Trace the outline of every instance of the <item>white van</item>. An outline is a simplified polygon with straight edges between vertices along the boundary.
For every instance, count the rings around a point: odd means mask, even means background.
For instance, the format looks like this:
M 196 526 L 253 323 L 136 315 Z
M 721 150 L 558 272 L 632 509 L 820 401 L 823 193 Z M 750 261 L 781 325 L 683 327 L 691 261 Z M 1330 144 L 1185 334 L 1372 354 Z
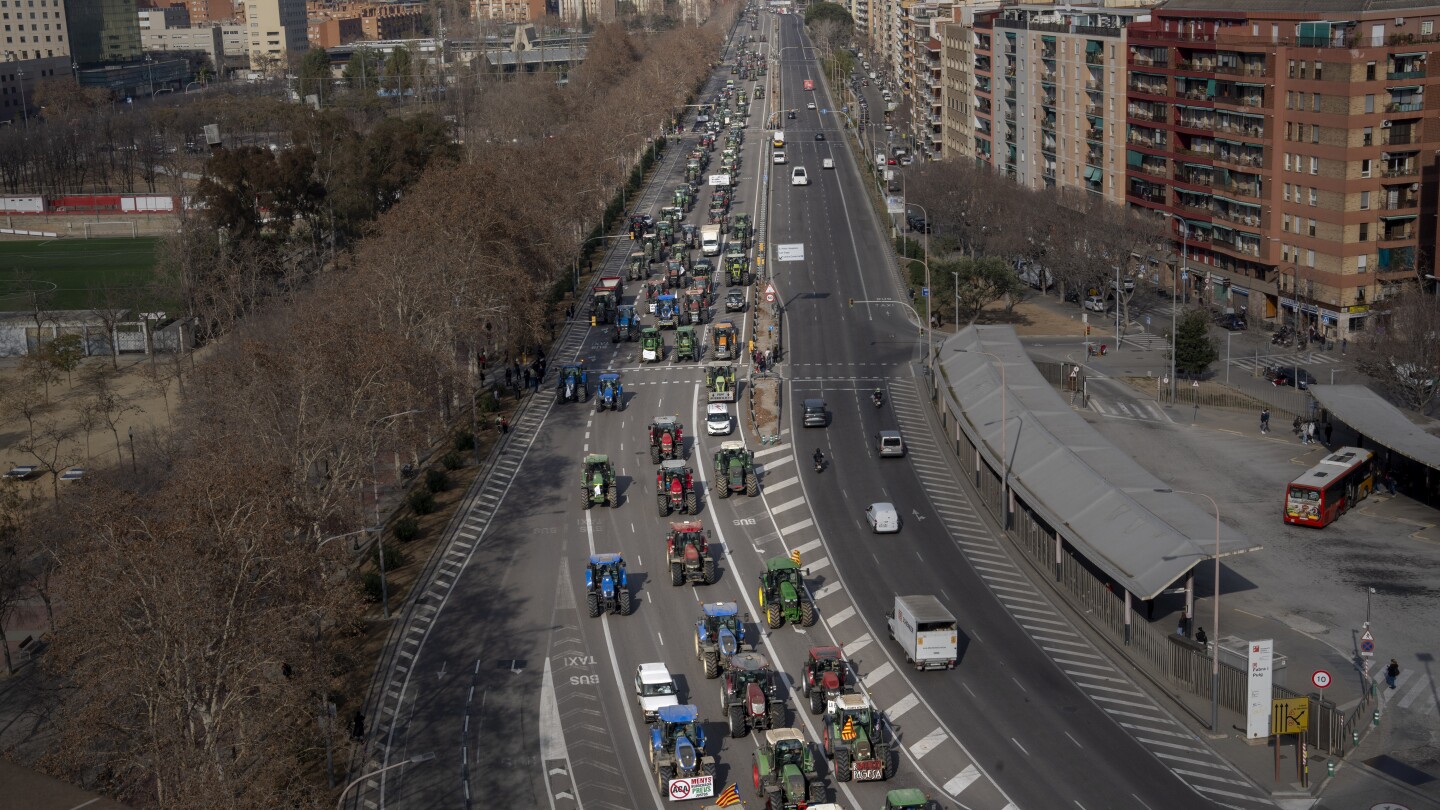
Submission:
M 804 167 L 797 167 L 792 170 L 792 185 L 808 185 L 808 176 Z
M 706 415 L 706 426 L 708 435 L 729 435 L 733 428 L 733 421 L 726 405 L 718 403 L 707 404 Z
M 835 166 L 833 158 L 827 158 L 822 159 L 822 169 L 831 169 L 833 170 Z
M 886 502 L 878 502 L 870 505 L 866 512 L 866 518 L 874 533 L 897 533 L 900 529 L 900 517 L 893 504 Z

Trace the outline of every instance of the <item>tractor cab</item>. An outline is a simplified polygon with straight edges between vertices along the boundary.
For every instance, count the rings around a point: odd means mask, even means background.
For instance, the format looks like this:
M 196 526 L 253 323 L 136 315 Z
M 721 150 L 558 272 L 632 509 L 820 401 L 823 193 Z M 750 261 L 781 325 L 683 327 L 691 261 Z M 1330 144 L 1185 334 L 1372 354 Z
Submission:
M 740 651 L 745 639 L 744 623 L 740 616 L 737 604 L 733 602 L 717 602 L 702 605 L 703 618 L 697 624 L 697 634 L 701 644 L 712 643 L 716 645 L 721 655 L 730 656 Z
M 832 722 L 841 726 L 849 725 L 854 729 L 874 733 L 878 728 L 877 717 L 869 700 L 864 694 L 846 694 L 836 698 L 833 712 L 831 712 Z
M 586 369 L 579 365 L 568 365 L 561 368 L 558 381 L 558 389 L 561 401 L 574 402 L 587 400 L 589 392 Z
M 684 215 L 683 210 L 678 204 L 661 208 L 660 234 L 667 244 L 673 244 L 676 229 Z
M 679 312 L 679 305 L 676 295 L 665 293 L 656 297 L 655 302 L 656 306 L 657 326 L 674 328 L 677 324 Z
M 768 659 L 761 653 L 750 651 L 733 654 L 727 663 L 725 682 L 727 691 L 734 691 L 731 685 L 756 685 L 767 694 L 771 693 L 776 686 L 773 680 L 774 671 Z
M 678 288 L 683 286 L 685 277 L 687 273 L 687 269 L 683 261 L 673 258 L 666 263 L 666 274 L 665 278 L 667 286 L 673 288 Z
M 658 222 L 656 226 L 657 239 L 662 247 L 667 247 L 673 243 L 674 239 L 674 232 L 675 224 L 673 220 L 666 218 Z M 665 216 L 665 209 L 662 209 L 662 217 Z M 678 209 L 673 209 L 678 214 Z
M 736 215 L 732 228 L 732 235 L 739 243 L 743 247 L 748 249 L 753 232 L 750 216 L 747 214 L 741 213 Z
M 905 788 L 889 791 L 886 795 L 883 810 L 928 810 L 931 806 L 928 797 L 918 788 Z
M 649 438 L 651 459 L 652 463 L 659 464 L 662 459 L 683 459 L 684 452 L 683 426 L 676 416 L 656 416 L 649 427 Z
M 612 343 L 617 343 L 623 341 L 634 341 L 638 339 L 639 331 L 639 320 L 633 305 L 622 305 L 617 310 L 615 318 L 615 327 L 612 336 Z
M 681 243 L 688 249 L 695 249 L 699 247 L 699 231 L 696 225 L 686 223 L 681 226 Z
M 673 510 L 695 515 L 698 511 L 698 497 L 691 469 L 681 459 L 668 459 L 662 462 L 656 474 L 658 511 L 661 516 L 667 516 Z
M 644 253 L 648 262 L 653 262 L 659 260 L 660 256 L 660 245 L 657 233 L 651 225 L 652 230 L 647 230 L 644 235 L 642 241 Z
M 642 329 L 640 338 L 641 358 L 643 362 L 657 362 L 663 358 L 664 350 L 663 338 L 657 327 L 647 326 Z
M 765 735 L 765 743 L 774 753 L 774 764 L 776 770 L 787 767 L 803 768 L 805 764 L 804 760 L 808 751 L 804 738 L 798 730 L 793 728 L 782 728 L 768 730 Z
M 693 704 L 672 705 L 658 708 L 656 719 L 651 725 L 651 740 L 652 756 L 658 752 L 673 752 L 680 767 L 687 771 L 695 767 L 706 744 L 703 728 L 698 721 L 698 709 Z
M 620 374 L 612 372 L 600 374 L 598 388 L 596 396 L 597 402 L 597 411 L 603 411 L 607 409 L 614 411 L 622 410 L 623 404 L 623 386 L 620 381 Z
M 715 360 L 727 360 L 734 359 L 738 354 L 738 329 L 731 320 L 724 320 L 715 322 L 711 338 Z M 713 375 L 729 368 L 728 364 L 722 365 L 711 365 L 707 370 L 707 383 Z M 733 380 L 733 369 L 729 369 L 729 373 Z
M 675 362 L 688 361 L 694 362 L 699 360 L 698 340 L 696 336 L 694 326 L 684 325 L 677 328 L 673 359 Z
M 607 456 L 602 454 L 591 454 L 584 457 L 582 477 L 583 497 L 583 508 L 588 509 L 595 505 L 618 506 L 618 486 L 613 467 Z
M 661 278 L 649 278 L 645 284 L 645 297 L 647 302 L 647 307 L 649 314 L 654 315 L 658 313 L 658 297 L 666 292 L 667 286 L 665 279 Z
M 704 530 L 701 522 L 697 520 L 680 522 L 672 522 L 667 537 L 667 552 L 670 556 L 697 557 L 708 553 L 708 537 Z
M 688 322 L 696 324 L 703 323 L 707 320 L 707 316 L 710 304 L 709 295 L 704 286 L 697 284 L 689 287 L 685 290 L 685 304 Z
M 765 571 L 759 575 L 760 587 L 760 604 L 766 624 L 773 629 L 779 628 L 786 621 L 808 627 L 813 624 L 816 618 L 814 606 L 804 585 L 800 568 L 795 557 L 778 556 L 767 560 Z
M 742 441 L 724 441 L 714 455 L 715 478 L 719 484 L 716 494 L 722 499 L 743 492 L 750 498 L 759 494 L 758 478 L 754 468 L 753 454 L 745 446 Z
M 811 713 L 833 715 L 835 711 L 835 701 L 849 689 L 848 664 L 845 660 L 841 648 L 833 646 L 822 646 L 810 648 L 803 671 L 801 687 L 809 700 Z

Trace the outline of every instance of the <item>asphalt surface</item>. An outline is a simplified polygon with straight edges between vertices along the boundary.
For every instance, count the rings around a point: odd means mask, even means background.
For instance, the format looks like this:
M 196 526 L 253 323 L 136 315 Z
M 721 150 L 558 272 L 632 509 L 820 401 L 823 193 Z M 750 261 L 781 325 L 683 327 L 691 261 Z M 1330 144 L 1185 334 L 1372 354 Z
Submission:
M 767 558 L 799 552 L 822 621 L 768 632 L 750 621 L 749 635 L 780 670 L 795 678 L 811 645 L 843 645 L 901 747 L 898 774 L 885 783 L 828 783 L 832 799 L 849 808 L 878 807 L 889 788 L 919 786 L 946 808 L 1115 808 L 1264 807 L 1257 792 L 1100 655 L 994 539 L 994 527 L 971 504 L 949 459 L 937 451 L 918 369 L 922 343 L 915 316 L 894 300 L 901 294 L 889 246 L 871 209 L 816 64 L 797 60 L 798 46 L 783 62 L 781 96 L 751 104 L 734 211 L 756 212 L 785 311 L 785 407 L 780 444 L 754 448 L 763 473 L 760 498 L 709 498 L 710 455 L 726 437 L 705 437 L 701 366 L 687 363 L 639 364 L 637 343 L 611 344 L 608 329 L 571 325 L 552 354 L 552 368 L 572 359 L 623 374 L 625 410 L 597 414 L 592 403 L 555 403 L 553 373 L 510 432 L 506 453 L 460 517 L 427 586 L 404 612 L 373 703 L 367 771 L 433 752 L 436 759 L 392 770 L 357 787 L 357 807 L 665 807 L 641 742 L 642 724 L 629 683 L 641 662 L 665 661 L 707 724 L 708 753 L 718 759 L 716 791 L 733 781 L 750 797 L 753 739 L 725 736 L 714 682 L 706 682 L 692 642 L 701 602 L 734 601 L 756 618 L 755 581 Z M 662 551 L 669 518 L 659 517 L 644 431 L 653 416 L 674 414 L 685 423 L 689 462 L 703 485 L 701 519 L 723 555 L 717 584 L 671 587 Z M 883 617 L 897 593 L 937 595 L 960 620 L 962 661 L 952 672 L 912 673 L 885 635 Z M 589 618 L 580 610 L 584 560 L 595 552 L 623 553 L 638 606 L 632 615 Z M 581 510 L 580 460 L 587 453 L 608 453 L 620 476 L 621 506 Z M 679 149 L 671 147 L 635 210 L 657 213 L 681 178 L 692 134 Z M 873 501 L 892 501 L 906 520 L 898 536 L 870 536 L 862 511 Z M 797 119 L 784 121 L 789 165 L 771 165 L 766 112 L 797 107 Z M 913 449 L 907 459 L 877 459 L 872 448 L 875 431 L 898 426 Z M 799 428 L 795 405 L 814 395 L 827 400 L 833 421 L 824 429 Z M 804 43 L 798 17 L 762 17 L 762 29 L 776 19 L 781 32 L 764 45 L 771 53 Z M 811 742 L 819 739 L 813 717 L 791 697 L 789 719 Z M 604 267 L 618 271 L 630 245 L 620 239 Z M 775 261 L 780 246 L 803 245 L 803 260 Z M 818 445 L 831 463 L 818 474 L 808 460 Z M 790 186 L 790 169 L 805 165 L 811 184 Z M 885 407 L 873 408 L 868 393 L 878 385 L 888 392 Z M 700 223 L 708 201 L 704 188 L 688 222 Z M 755 211 L 765 182 L 770 182 L 769 211 Z M 835 171 L 819 168 L 823 157 L 835 158 Z

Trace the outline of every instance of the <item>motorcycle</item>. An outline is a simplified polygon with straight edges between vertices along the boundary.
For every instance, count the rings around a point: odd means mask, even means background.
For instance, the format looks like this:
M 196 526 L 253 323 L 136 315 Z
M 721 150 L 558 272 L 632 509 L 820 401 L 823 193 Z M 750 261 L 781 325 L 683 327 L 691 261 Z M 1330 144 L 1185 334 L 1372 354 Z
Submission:
M 823 471 L 825 462 L 823 455 L 818 455 L 814 457 L 815 472 L 820 473 Z
M 875 407 L 879 408 L 883 406 L 884 398 L 883 394 L 879 391 L 876 391 L 872 396 L 872 401 Z

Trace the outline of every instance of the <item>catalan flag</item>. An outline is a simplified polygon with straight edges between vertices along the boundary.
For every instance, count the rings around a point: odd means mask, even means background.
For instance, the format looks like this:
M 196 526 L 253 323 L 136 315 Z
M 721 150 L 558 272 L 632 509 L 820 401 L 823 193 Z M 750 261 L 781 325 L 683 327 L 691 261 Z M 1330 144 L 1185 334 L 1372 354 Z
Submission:
M 841 730 L 840 737 L 845 741 L 853 741 L 858 737 L 854 723 L 853 718 L 847 718 Z
M 792 551 L 790 555 L 790 559 L 798 566 L 801 562 L 801 552 L 797 549 Z
M 738 794 L 736 783 L 732 783 L 719 795 L 716 801 L 716 806 L 723 807 L 727 807 L 740 804 L 741 800 Z

